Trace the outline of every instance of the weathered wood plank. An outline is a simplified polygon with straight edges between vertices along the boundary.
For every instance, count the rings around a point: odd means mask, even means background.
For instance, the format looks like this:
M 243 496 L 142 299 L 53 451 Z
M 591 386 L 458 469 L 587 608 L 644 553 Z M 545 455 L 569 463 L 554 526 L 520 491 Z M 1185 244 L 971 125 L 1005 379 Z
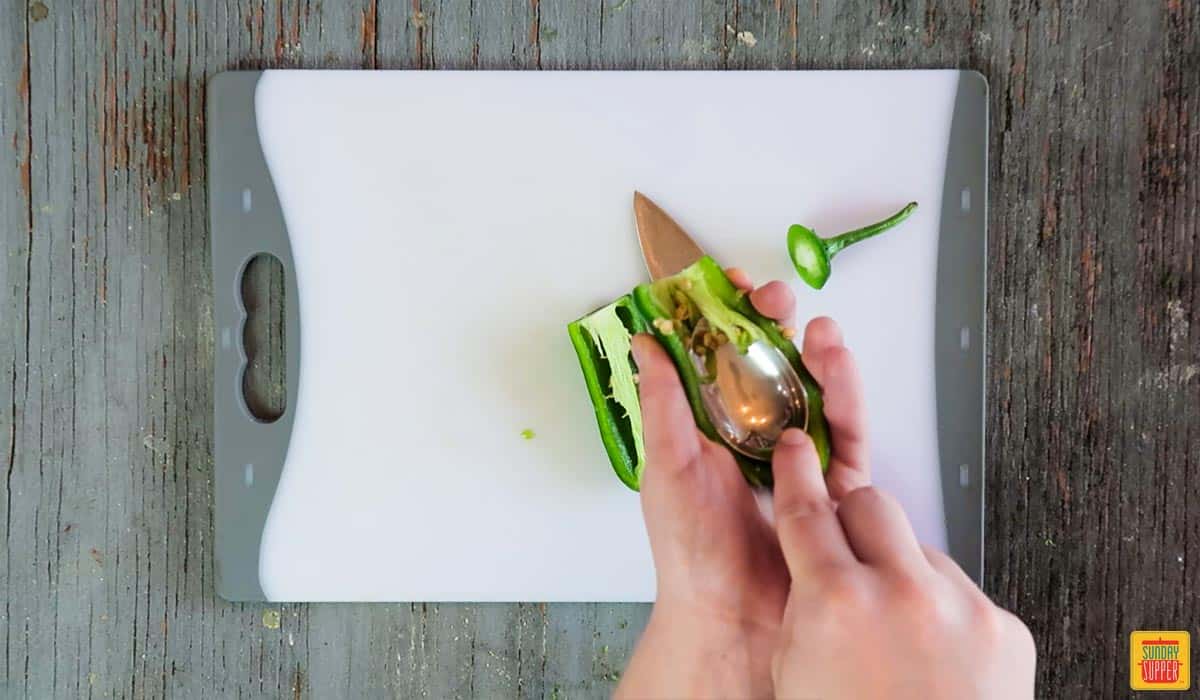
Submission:
M 995 406 L 989 425 L 989 590 L 1031 623 L 1042 655 L 1040 686 L 1061 697 L 1124 695 L 1127 688 L 1127 640 L 1130 630 L 1147 627 L 1196 628 L 1195 588 L 1182 583 L 1186 524 L 1197 516 L 1196 500 L 1184 501 L 1195 441 L 1197 383 L 1181 374 L 1170 376 L 1168 305 L 1193 319 L 1195 311 L 1195 272 L 1172 288 L 1160 284 L 1172 265 L 1158 255 L 1195 256 L 1194 223 L 1187 250 L 1163 245 L 1189 226 L 1177 217 L 1188 205 L 1167 195 L 1184 182 L 1180 158 L 1197 161 L 1195 136 L 1187 157 L 1173 152 L 1188 142 L 1178 130 L 1154 140 L 1148 130 L 1155 117 L 1196 109 L 1197 73 L 1181 74 L 1185 63 L 1195 64 L 1195 5 L 1090 3 L 1085 6 L 1034 13 L 1020 3 L 1009 9 L 1013 29 L 990 34 L 990 44 L 1004 53 L 993 57 L 992 216 L 992 326 L 990 393 Z M 1151 197 L 1146 195 L 1150 159 L 1156 151 L 1172 167 Z M 1164 25 L 1189 12 L 1191 37 L 1172 46 Z M 1195 336 L 1177 339 L 1179 357 L 1198 357 Z M 1169 231 L 1151 226 L 1165 219 L 1181 228 Z
M 1194 583 L 1200 551 L 1200 481 L 1188 478 L 1200 446 L 1200 331 L 1197 327 L 1200 182 L 1200 9 L 1191 2 L 893 1 L 608 0 L 587 4 L 550 0 L 312 3 L 305 0 L 197 3 L 44 3 L 31 0 L 0 6 L 0 217 L 5 253 L 0 276 L 0 427 L 5 455 L 2 693 L 5 697 L 450 696 L 592 697 L 610 691 L 645 620 L 646 606 L 537 605 L 235 606 L 213 598 L 210 384 L 212 343 L 203 149 L 203 82 L 226 67 L 543 68 L 782 68 L 958 66 L 981 69 L 992 81 L 987 591 L 1029 621 L 1039 642 L 1041 696 L 1099 697 L 1125 694 L 1128 631 L 1141 627 L 1197 628 L 1200 614 Z M 283 293 L 279 276 L 255 275 L 247 282 L 249 297 L 269 306 Z M 263 361 L 254 378 L 267 399 L 278 402 L 282 367 Z M 279 342 L 280 327 L 269 316 L 261 329 L 267 347 Z
M 33 301 L 29 296 L 32 255 L 30 192 L 29 81 L 27 17 L 25 8 L 10 3 L 0 7 L 0 238 L 3 254 L 0 258 L 0 452 L 4 479 L 0 510 L 3 514 L 1 591 L 3 633 L 0 637 L 0 695 L 14 696 L 23 690 L 31 645 L 27 631 L 38 601 L 33 595 L 36 561 L 33 538 L 28 526 L 31 517 L 29 501 L 38 499 L 33 485 L 33 470 L 25 454 L 29 377 L 27 322 Z M 18 458 L 18 432 L 22 451 Z

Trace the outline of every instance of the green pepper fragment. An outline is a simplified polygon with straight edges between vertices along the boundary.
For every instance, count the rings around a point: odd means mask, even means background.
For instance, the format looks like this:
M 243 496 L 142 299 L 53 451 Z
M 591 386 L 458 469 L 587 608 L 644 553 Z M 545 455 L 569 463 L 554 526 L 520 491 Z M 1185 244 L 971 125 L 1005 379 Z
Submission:
M 798 224 L 789 227 L 787 238 L 787 244 L 790 257 L 800 277 L 810 286 L 820 290 L 826 283 L 831 273 L 831 261 L 842 249 L 888 230 L 908 218 L 917 206 L 917 202 L 910 202 L 897 213 L 879 222 L 826 239 L 819 237 L 813 230 Z
M 627 295 L 568 325 L 568 333 L 575 348 L 597 419 L 602 441 L 614 469 L 621 481 L 634 490 L 638 490 L 645 461 L 642 422 L 635 369 L 631 354 L 631 343 L 633 335 L 650 331 L 648 325 L 629 296 Z

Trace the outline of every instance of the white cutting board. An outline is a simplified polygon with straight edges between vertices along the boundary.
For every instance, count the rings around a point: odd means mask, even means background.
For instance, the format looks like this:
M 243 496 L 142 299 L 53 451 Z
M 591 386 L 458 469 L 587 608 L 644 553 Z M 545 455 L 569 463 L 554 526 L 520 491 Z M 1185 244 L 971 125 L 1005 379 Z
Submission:
M 825 313 L 838 319 L 861 364 L 867 390 L 876 482 L 900 497 L 924 542 L 945 548 L 933 370 L 936 258 L 948 139 L 959 71 L 752 73 L 468 73 L 267 71 L 258 82 L 254 97 L 257 131 L 290 238 L 300 322 L 298 389 L 289 397 L 290 443 L 261 537 L 257 575 L 265 597 L 276 600 L 649 601 L 655 596 L 654 574 L 637 495 L 618 482 L 605 457 L 565 325 L 645 280 L 630 205 L 635 187 L 659 203 L 720 263 L 745 269 L 758 281 L 783 278 L 795 289 L 801 321 Z M 830 284 L 819 294 L 803 286 L 790 267 L 784 243 L 788 225 L 803 222 L 826 236 L 880 219 L 912 199 L 921 206 L 900 229 L 838 256 Z

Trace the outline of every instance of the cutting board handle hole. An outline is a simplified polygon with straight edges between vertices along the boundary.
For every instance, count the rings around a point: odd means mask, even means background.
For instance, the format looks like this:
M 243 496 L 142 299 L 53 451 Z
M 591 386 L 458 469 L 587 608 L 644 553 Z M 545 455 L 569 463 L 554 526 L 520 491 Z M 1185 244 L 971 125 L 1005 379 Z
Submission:
M 246 315 L 242 341 L 247 363 L 242 378 L 242 390 L 246 407 L 257 420 L 271 424 L 286 411 L 287 385 L 285 348 L 286 328 L 285 313 L 286 287 L 283 266 L 277 257 L 263 252 L 253 257 L 245 267 L 241 281 L 241 296 Z

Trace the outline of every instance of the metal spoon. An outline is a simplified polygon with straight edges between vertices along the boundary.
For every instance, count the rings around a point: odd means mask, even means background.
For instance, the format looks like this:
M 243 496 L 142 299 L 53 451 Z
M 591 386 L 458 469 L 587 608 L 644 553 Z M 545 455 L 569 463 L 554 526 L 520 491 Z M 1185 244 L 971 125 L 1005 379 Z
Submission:
M 715 352 L 715 380 L 701 387 L 702 401 L 719 435 L 733 450 L 752 458 L 769 462 L 776 439 L 786 427 L 807 428 L 808 414 L 805 388 L 799 377 L 783 355 L 769 344 L 760 341 L 752 344 L 743 356 L 731 342 L 723 343 Z M 643 256 L 652 279 L 658 279 L 675 274 L 704 255 L 703 251 L 669 215 L 642 193 L 634 192 L 634 209 Z M 692 351 L 692 358 L 701 373 L 707 375 L 703 356 Z M 693 341 L 688 347 L 697 347 Z
M 798 374 L 779 351 L 765 342 L 757 341 L 750 346 L 745 354 L 740 354 L 733 343 L 725 342 L 715 352 L 715 376 L 713 381 L 701 385 L 701 398 L 718 434 L 735 451 L 755 459 L 770 461 L 775 443 L 781 433 L 788 427 L 807 428 L 808 411 L 806 390 Z M 691 351 L 693 361 L 700 372 L 705 373 L 705 357 Z

